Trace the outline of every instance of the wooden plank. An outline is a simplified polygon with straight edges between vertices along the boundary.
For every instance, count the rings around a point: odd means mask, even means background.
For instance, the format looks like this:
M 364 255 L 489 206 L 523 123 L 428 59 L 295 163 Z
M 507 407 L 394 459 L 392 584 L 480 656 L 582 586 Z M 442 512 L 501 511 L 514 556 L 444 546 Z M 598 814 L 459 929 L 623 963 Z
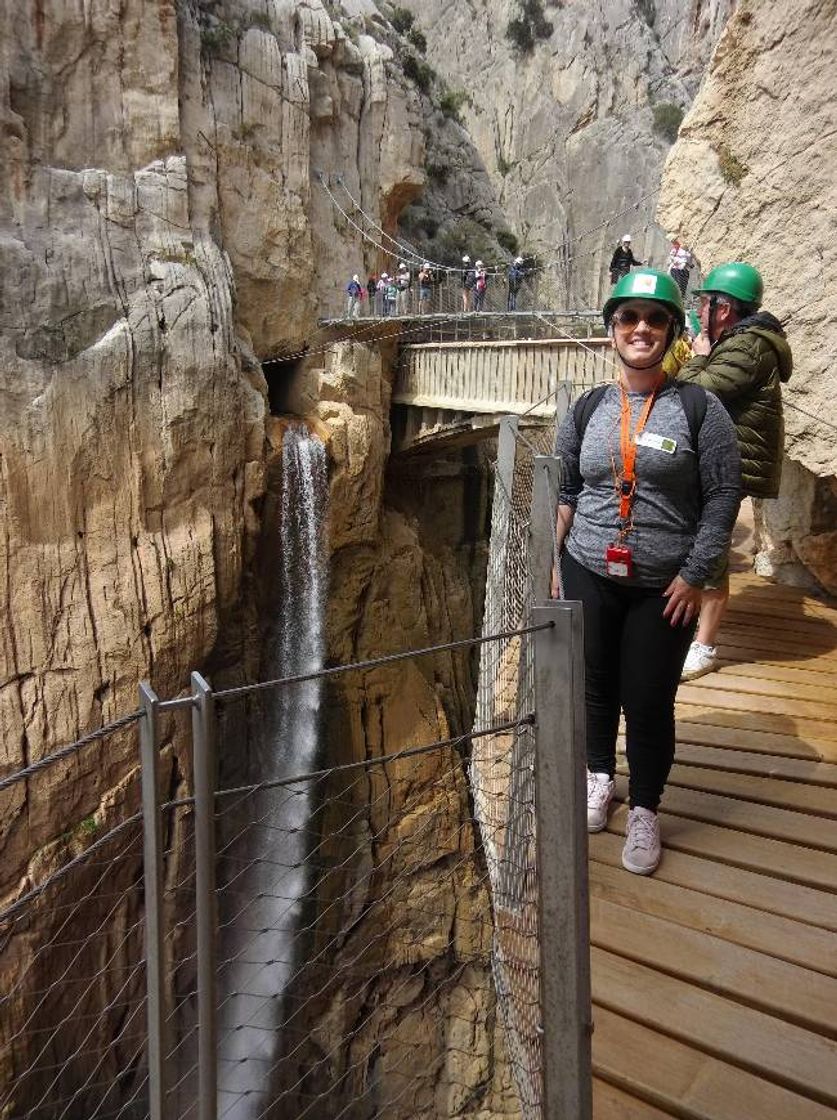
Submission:
M 714 899 L 726 900 L 781 917 L 797 920 L 833 932 L 837 932 L 837 896 L 831 893 L 750 870 L 740 866 L 733 866 L 671 847 L 667 838 L 668 819 L 662 815 L 664 854 L 661 863 L 650 882 L 663 882 L 683 887 Z M 621 859 L 626 811 L 621 807 L 611 814 L 609 830 L 589 837 L 591 859 L 619 869 L 622 876 L 629 875 L 622 868 Z M 699 826 L 698 837 L 708 838 L 709 826 Z M 723 838 L 729 846 L 729 833 Z
M 783 716 L 772 713 L 726 710 L 697 703 L 685 703 L 678 701 L 676 707 L 677 722 L 701 723 L 718 726 L 736 728 L 742 731 L 767 732 L 796 736 L 803 745 L 808 744 L 822 757 L 829 759 L 833 757 L 837 743 L 837 726 L 829 721 L 795 718 L 789 715 Z
M 662 806 L 666 812 L 690 817 L 738 831 L 771 838 L 827 853 L 837 853 L 837 821 L 794 810 L 743 800 L 738 796 L 705 791 L 691 786 L 687 788 L 669 784 L 664 794 Z M 627 791 L 627 782 L 617 792 Z M 837 875 L 837 858 L 834 858 L 834 868 Z M 724 777 L 719 775 L 719 784 Z
M 591 896 L 710 934 L 715 937 L 837 979 L 837 944 L 831 931 L 805 924 L 802 912 L 797 920 L 766 912 L 738 901 L 708 896 L 700 891 L 660 879 L 657 875 L 644 879 L 629 876 L 621 867 L 599 861 L 593 848 L 589 871 Z M 676 942 L 680 934 L 675 932 L 672 936 Z M 828 1023 L 835 1022 L 832 1013 Z
M 774 665 L 803 668 L 806 672 L 834 674 L 837 669 L 837 655 L 827 653 L 817 654 L 804 646 L 794 651 L 777 651 L 775 643 L 765 640 L 760 646 L 758 637 L 753 635 L 737 637 L 728 631 L 720 635 L 717 645 L 718 656 L 720 661 L 741 662 L 757 665 Z
M 631 1095 L 600 1079 L 593 1078 L 593 1120 L 672 1120 L 673 1114 L 652 1106 L 648 1102 Z
M 833 1111 L 829 1108 L 681 1042 L 640 1023 L 629 1020 L 603 1006 L 594 1007 L 594 1067 L 596 1074 L 637 1097 L 644 1097 L 658 1107 L 669 1108 L 677 1117 L 704 1120 L 834 1120 Z
M 775 754 L 769 755 L 687 742 L 677 745 L 676 762 L 681 765 L 708 767 L 737 773 L 777 778 L 787 782 L 802 782 L 833 789 L 837 788 L 837 765 L 809 759 L 790 758 Z M 837 798 L 832 794 L 830 798 L 829 815 L 837 811 Z
M 801 698 L 795 699 L 790 712 L 787 699 L 773 695 L 737 692 L 718 687 L 717 678 L 702 688 L 698 682 L 684 682 L 678 687 L 677 698 L 680 703 L 711 704 L 713 708 L 764 713 L 833 723 L 837 733 L 837 722 L 835 704 L 820 700 L 808 700 Z
M 633 961 L 628 961 L 594 946 L 591 951 L 595 1003 L 732 1063 L 801 1095 L 833 1107 L 837 1104 L 837 1044 L 810 1031 L 661 973 Z M 786 1114 L 790 1120 L 798 1114 Z M 744 1112 L 739 1115 L 757 1115 Z
M 733 866 L 766 873 L 778 878 L 829 891 L 837 891 L 837 858 L 829 852 L 816 851 L 772 838 L 736 830 L 731 825 L 723 826 L 696 815 L 698 799 L 705 800 L 710 796 L 669 788 L 666 792 L 660 816 L 665 848 L 701 855 Z M 611 813 L 608 827 L 624 834 L 627 812 L 624 807 Z M 707 806 L 700 806 L 706 815 Z
M 769 806 L 811 816 L 818 823 L 824 818 L 837 818 L 837 795 L 830 789 L 799 782 L 791 782 L 761 774 L 741 774 L 698 765 L 682 766 L 674 764 L 669 780 L 669 785 L 718 795 L 761 806 Z M 835 851 L 837 851 L 837 828 L 834 832 Z M 626 768 L 620 767 L 620 772 L 627 772 Z M 820 823 L 813 825 L 819 831 Z
M 702 693 L 715 691 L 734 692 L 755 697 L 762 696 L 781 698 L 794 701 L 793 710 L 797 709 L 796 700 L 805 700 L 815 703 L 819 708 L 833 713 L 833 717 L 837 722 L 837 688 L 833 694 L 825 690 L 821 681 L 814 684 L 797 681 L 785 681 L 776 677 L 765 679 L 747 673 L 746 666 L 737 666 L 732 669 L 727 668 L 708 674 L 688 683 Z
M 746 647 L 759 651 L 759 659 L 765 661 L 780 660 L 798 664 L 802 667 L 806 667 L 809 661 L 819 664 L 824 661 L 830 664 L 837 659 L 837 652 L 830 643 L 820 643 L 809 641 L 804 637 L 787 633 L 783 635 L 780 631 L 769 631 L 757 626 L 729 621 L 719 635 L 718 647 Z
M 764 615 L 757 612 L 737 611 L 730 609 L 723 626 L 722 636 L 734 629 L 759 633 L 763 639 L 769 637 L 775 639 L 780 648 L 800 646 L 804 649 L 810 648 L 818 652 L 837 653 L 837 640 L 834 633 L 834 627 L 823 620 L 812 620 L 802 622 Z
M 591 944 L 742 1003 L 832 1039 L 836 1036 L 837 979 L 801 966 L 646 912 L 595 895 L 591 899 Z M 753 912 L 751 921 L 758 922 L 758 912 Z M 834 963 L 834 948 L 829 955 Z
M 775 756 L 819 761 L 823 756 L 822 745 L 813 741 L 806 742 L 794 735 L 712 724 L 697 719 L 681 719 L 676 722 L 676 743 L 697 743 L 726 748 L 732 751 L 748 751 Z
M 771 662 L 753 662 L 743 658 L 719 659 L 719 673 L 743 674 L 749 677 L 818 686 L 821 689 L 829 685 L 823 678 L 824 673 L 833 676 L 833 687 L 837 688 L 837 663 L 822 662 L 817 669 L 801 668 L 797 665 L 779 661 Z

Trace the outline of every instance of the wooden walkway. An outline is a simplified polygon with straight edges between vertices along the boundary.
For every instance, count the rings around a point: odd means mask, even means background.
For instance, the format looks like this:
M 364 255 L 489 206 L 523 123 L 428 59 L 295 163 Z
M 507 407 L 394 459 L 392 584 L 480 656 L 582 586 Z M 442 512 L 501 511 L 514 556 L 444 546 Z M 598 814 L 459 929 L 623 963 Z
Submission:
M 620 863 L 626 813 L 623 803 L 612 813 L 607 831 L 590 838 L 591 945 L 595 1029 L 593 1039 L 595 1120 L 653 1120 L 666 1117 L 716 1120 L 834 1120 L 837 1115 L 837 608 L 740 571 L 733 575 L 733 596 L 719 647 L 723 668 L 679 689 L 677 758 L 661 809 L 664 849 L 661 866 L 651 879 L 629 875 Z M 616 795 L 627 796 L 624 766 Z

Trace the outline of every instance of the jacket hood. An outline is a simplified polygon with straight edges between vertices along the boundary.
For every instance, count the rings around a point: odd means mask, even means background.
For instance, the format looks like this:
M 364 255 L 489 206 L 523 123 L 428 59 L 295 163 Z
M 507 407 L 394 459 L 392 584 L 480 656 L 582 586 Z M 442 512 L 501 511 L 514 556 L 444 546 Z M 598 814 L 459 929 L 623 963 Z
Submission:
M 779 372 L 781 382 L 786 383 L 790 378 L 793 368 L 793 362 L 791 350 L 786 338 L 786 334 L 779 320 L 769 312 L 759 311 L 741 320 L 734 328 L 725 333 L 724 337 L 731 337 L 742 333 L 749 332 L 759 336 L 773 348 L 776 353 Z

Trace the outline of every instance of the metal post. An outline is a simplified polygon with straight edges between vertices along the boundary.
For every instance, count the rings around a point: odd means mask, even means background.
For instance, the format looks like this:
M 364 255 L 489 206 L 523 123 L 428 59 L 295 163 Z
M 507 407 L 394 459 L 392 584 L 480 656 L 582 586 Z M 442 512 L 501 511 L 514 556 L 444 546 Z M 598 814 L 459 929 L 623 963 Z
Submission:
M 214 697 L 211 688 L 198 672 L 191 674 L 192 694 L 194 702 L 192 718 L 194 758 L 196 893 L 198 1029 L 198 1120 L 217 1120 L 217 1056 L 215 979 L 216 959 L 215 806 L 215 737 L 216 723 Z
M 557 500 L 561 479 L 561 465 L 559 457 L 536 455 L 534 459 L 534 475 L 529 547 L 529 565 L 533 582 L 535 602 L 549 599 L 554 555 L 555 527 L 557 512 Z
M 162 828 L 159 793 L 160 785 L 160 764 L 158 734 L 158 697 L 145 681 L 139 685 L 139 699 L 143 714 L 140 729 L 141 782 L 143 822 L 143 871 L 144 889 L 148 1052 L 149 1112 L 150 1120 L 164 1120 L 166 1100 L 166 1025 L 164 983 L 163 882 Z
M 592 1029 L 589 948 L 588 841 L 586 821 L 586 787 L 583 636 L 582 605 L 577 602 L 553 602 L 532 608 L 533 624 L 553 624 L 535 634 L 536 744 L 536 805 L 540 924 L 540 970 L 544 1096 L 544 1115 L 552 1120 L 590 1120 L 592 1113 L 591 1035 Z

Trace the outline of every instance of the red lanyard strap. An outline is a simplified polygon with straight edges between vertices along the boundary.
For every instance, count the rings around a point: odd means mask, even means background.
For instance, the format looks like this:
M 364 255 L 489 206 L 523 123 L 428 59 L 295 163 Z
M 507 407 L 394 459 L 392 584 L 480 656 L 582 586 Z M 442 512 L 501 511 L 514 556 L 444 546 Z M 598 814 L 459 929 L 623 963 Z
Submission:
M 636 439 L 644 429 L 654 403 L 660 382 L 656 382 L 642 409 L 635 430 L 631 433 L 631 409 L 629 397 L 623 386 L 620 383 L 621 402 L 620 445 L 622 464 L 622 472 L 617 484 L 620 504 L 619 516 L 623 521 L 629 519 L 636 486 L 635 464 L 636 454 Z

